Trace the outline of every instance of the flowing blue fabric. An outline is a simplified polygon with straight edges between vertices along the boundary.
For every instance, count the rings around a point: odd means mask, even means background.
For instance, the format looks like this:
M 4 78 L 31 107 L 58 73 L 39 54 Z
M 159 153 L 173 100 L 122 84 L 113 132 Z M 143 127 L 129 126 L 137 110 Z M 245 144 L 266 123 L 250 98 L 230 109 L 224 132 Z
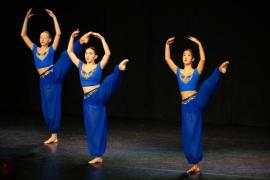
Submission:
M 201 141 L 202 125 L 202 112 L 218 85 L 221 74 L 217 67 L 208 79 L 206 79 L 201 85 L 198 92 L 194 95 L 186 99 L 182 100 L 181 110 L 182 114 L 182 121 L 183 143 L 183 150 L 186 158 L 190 164 L 195 164 L 202 160 L 203 156 L 203 150 Z
M 123 72 L 119 70 L 118 66 L 116 66 L 113 73 L 106 77 L 100 86 L 100 87 L 84 95 L 83 108 L 84 115 L 84 119 L 88 148 L 90 155 L 97 157 L 101 156 L 105 153 L 107 141 L 107 103 L 110 98 L 119 88 L 123 74 Z
M 62 86 L 62 82 L 67 73 L 71 68 L 72 67 L 72 63 L 66 51 L 63 51 L 60 57 L 54 65 L 50 67 L 51 68 L 44 73 L 40 75 L 40 89 L 42 108 L 44 119 L 49 131 L 49 133 L 57 133 L 59 130 L 61 122 L 61 98 Z M 77 54 L 81 53 L 82 47 L 79 42 L 79 40 L 77 40 L 74 44 L 74 52 Z

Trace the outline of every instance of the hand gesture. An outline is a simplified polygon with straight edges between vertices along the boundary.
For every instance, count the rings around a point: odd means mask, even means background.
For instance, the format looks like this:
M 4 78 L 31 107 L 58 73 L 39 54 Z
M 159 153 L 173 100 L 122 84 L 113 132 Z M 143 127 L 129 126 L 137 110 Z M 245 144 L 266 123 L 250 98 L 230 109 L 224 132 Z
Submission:
M 27 19 L 29 19 L 35 14 L 32 14 L 32 8 L 30 8 L 27 13 L 26 16 Z
M 101 40 L 105 39 L 104 38 L 103 36 L 98 33 L 94 32 L 93 31 L 92 35 Z
M 200 41 L 194 37 L 190 36 L 189 35 L 188 39 L 196 43 L 196 44 L 200 44 Z
M 48 9 L 45 9 L 45 10 L 48 14 L 49 16 L 53 18 L 56 17 L 54 13 L 52 13 L 54 12 Z
M 71 36 L 73 38 L 77 37 L 78 36 L 80 32 L 78 28 L 77 30 L 72 33 Z
M 172 45 L 170 44 L 174 43 L 174 41 L 175 37 L 170 37 L 172 38 L 169 38 L 166 42 L 167 45 Z
M 80 42 L 83 44 L 84 43 L 85 44 L 89 42 L 89 38 L 90 36 L 93 32 L 90 31 L 86 33 L 80 38 Z

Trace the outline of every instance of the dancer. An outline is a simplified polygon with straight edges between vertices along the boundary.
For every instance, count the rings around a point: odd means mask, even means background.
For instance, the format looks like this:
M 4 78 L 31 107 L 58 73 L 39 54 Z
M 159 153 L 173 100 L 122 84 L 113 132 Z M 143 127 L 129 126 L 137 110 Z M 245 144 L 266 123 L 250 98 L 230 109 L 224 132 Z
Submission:
M 32 8 L 30 8 L 27 13 L 25 17 L 21 33 L 21 36 L 27 46 L 31 49 L 33 56 L 35 65 L 37 70 L 40 77 L 40 89 L 42 108 L 44 118 L 50 134 L 51 134 L 50 138 L 43 142 L 46 144 L 51 143 L 58 142 L 57 132 L 59 132 L 61 117 L 61 100 L 62 82 L 68 70 L 72 67 L 72 63 L 70 62 L 69 57 L 66 51 L 62 52 L 60 57 L 54 65 L 54 53 L 58 46 L 61 34 L 61 31 L 56 17 L 52 10 L 44 9 L 53 20 L 55 29 L 55 35 L 53 41 L 50 32 L 46 31 L 41 32 L 39 40 L 40 46 L 39 47 L 31 41 L 27 34 L 27 27 L 29 19 L 33 16 L 32 12 Z M 81 39 L 75 42 L 74 51 L 77 55 L 81 51 L 82 47 L 81 44 L 87 42 L 87 35 L 83 35 Z M 50 45 L 51 41 L 53 43 Z
M 188 39 L 197 44 L 199 48 L 200 59 L 196 68 L 194 69 L 192 65 L 195 60 L 191 49 L 187 49 L 183 52 L 182 61 L 184 65 L 184 69 L 177 67 L 171 57 L 170 50 L 170 46 L 174 41 L 175 37 L 171 37 L 166 41 L 165 50 L 165 58 L 166 62 L 171 70 L 176 74 L 178 82 L 179 88 L 180 93 L 182 101 L 181 105 L 182 121 L 183 144 L 185 156 L 189 164 L 192 164 L 191 168 L 187 170 L 187 173 L 196 172 L 200 172 L 201 169 L 199 163 L 202 160 L 203 156 L 201 140 L 202 120 L 202 114 L 203 110 L 206 106 L 211 96 L 214 92 L 219 82 L 221 75 L 226 73 L 229 61 L 223 62 L 219 67 L 215 68 L 213 72 L 210 77 L 205 80 L 200 86 L 197 92 L 197 84 L 200 76 L 203 71 L 205 64 L 205 55 L 203 47 L 200 41 L 194 37 L 190 36 Z
M 73 32 L 70 38 L 67 51 L 73 63 L 78 67 L 81 85 L 84 93 L 83 107 L 85 128 L 86 132 L 89 152 L 94 158 L 87 163 L 91 163 L 89 164 L 102 163 L 104 158 L 102 157 L 105 152 L 107 141 L 107 116 L 106 118 L 107 103 L 110 98 L 116 91 L 119 87 L 121 83 L 121 79 L 123 75 L 123 71 L 125 71 L 128 59 L 124 59 L 118 66 L 115 66 L 113 73 L 106 77 L 100 85 L 102 74 L 104 68 L 108 62 L 110 55 L 110 49 L 103 36 L 98 33 L 94 32 L 87 32 L 88 37 L 93 36 L 99 39 L 102 43 L 105 53 L 101 60 L 96 64 L 97 55 L 94 47 L 88 47 L 85 51 L 85 63 L 76 56 L 73 51 L 73 44 L 74 38 L 79 35 L 79 30 Z

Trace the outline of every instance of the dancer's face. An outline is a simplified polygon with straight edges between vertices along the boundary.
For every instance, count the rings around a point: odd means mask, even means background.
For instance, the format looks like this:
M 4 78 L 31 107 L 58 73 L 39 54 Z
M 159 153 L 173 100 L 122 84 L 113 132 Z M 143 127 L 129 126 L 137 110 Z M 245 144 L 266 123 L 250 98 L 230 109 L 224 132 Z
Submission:
M 192 52 L 189 50 L 185 50 L 183 53 L 182 60 L 184 64 L 184 65 L 188 65 L 193 64 L 191 63 L 195 60 L 194 59 Z
M 93 49 L 89 48 L 87 48 L 85 52 L 85 59 L 87 63 L 91 63 L 95 61 L 95 58 L 96 60 L 98 56 Z
M 51 41 L 51 39 L 50 35 L 46 32 L 42 32 L 40 35 L 40 42 L 41 46 L 48 46 Z

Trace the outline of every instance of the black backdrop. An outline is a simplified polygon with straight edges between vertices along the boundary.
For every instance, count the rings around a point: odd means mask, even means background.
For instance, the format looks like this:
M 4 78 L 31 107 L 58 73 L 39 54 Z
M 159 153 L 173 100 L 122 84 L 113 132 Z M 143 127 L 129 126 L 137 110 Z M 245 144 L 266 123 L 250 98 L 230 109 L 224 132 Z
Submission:
M 212 72 L 213 68 L 221 63 L 225 59 L 229 59 L 231 62 L 228 74 L 223 78 L 221 83 L 204 114 L 204 122 L 218 124 L 235 124 L 255 126 L 270 126 L 267 114 L 268 86 L 268 66 L 269 22 L 267 17 L 269 9 L 263 1 L 236 3 L 232 1 L 199 2 L 193 1 L 165 1 L 161 2 L 140 0 L 112 1 L 83 1 L 77 0 L 72 3 L 65 1 L 15 1 L 11 0 L 1 7 L 8 12 L 1 12 L 1 42 L 2 46 L 1 59 L 1 108 L 2 117 L 7 116 L 19 117 L 26 114 L 41 114 L 38 78 L 33 61 L 31 52 L 26 46 L 20 36 L 21 29 L 26 12 L 31 6 L 35 15 L 29 20 L 28 33 L 33 42 L 38 43 L 40 31 L 47 30 L 54 33 L 53 22 L 43 9 L 47 8 L 53 10 L 58 19 L 62 33 L 60 44 L 57 50 L 56 60 L 62 50 L 66 49 L 70 34 L 73 30 L 80 28 L 81 34 L 91 30 L 101 33 L 106 39 L 112 51 L 110 61 L 104 72 L 104 77 L 110 73 L 115 65 L 125 58 L 129 58 L 130 62 L 121 88 L 109 103 L 109 116 L 112 120 L 122 118 L 126 121 L 134 121 L 141 119 L 157 121 L 176 122 L 180 120 L 180 102 L 176 78 L 166 65 L 164 58 L 164 45 L 168 37 L 175 36 L 176 40 L 172 47 L 172 56 L 176 64 L 181 66 L 181 55 L 184 48 L 192 48 L 198 58 L 198 48 L 186 38 L 190 35 L 197 37 L 203 43 L 206 53 L 207 61 L 205 70 L 201 78 L 202 81 Z M 63 90 L 63 115 L 82 115 L 82 94 L 77 70 L 74 66 L 65 79 Z M 102 44 L 95 39 L 91 39 L 89 44 L 96 45 L 102 54 Z

